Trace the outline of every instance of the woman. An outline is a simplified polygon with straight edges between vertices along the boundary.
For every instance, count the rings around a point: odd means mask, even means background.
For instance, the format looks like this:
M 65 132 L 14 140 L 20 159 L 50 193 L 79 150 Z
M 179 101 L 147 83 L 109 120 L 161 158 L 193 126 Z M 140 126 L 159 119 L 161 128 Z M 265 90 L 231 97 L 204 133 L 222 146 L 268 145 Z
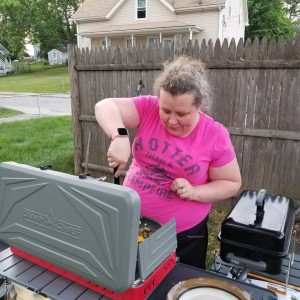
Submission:
M 109 166 L 117 169 L 115 176 L 119 177 L 125 168 L 131 153 L 131 147 L 126 128 L 133 129 L 138 128 L 132 147 L 133 158 L 123 184 L 136 190 L 141 198 L 141 215 L 152 218 L 164 224 L 172 218 L 176 219 L 178 246 L 176 253 L 182 263 L 205 269 L 208 236 L 207 229 L 207 222 L 212 203 L 230 198 L 237 193 L 241 185 L 241 178 L 239 169 L 232 144 L 228 133 L 224 126 L 216 122 L 205 113 L 208 109 L 210 101 L 210 90 L 205 77 L 203 66 L 199 61 L 182 56 L 167 65 L 164 71 L 156 80 L 154 87 L 156 96 L 142 96 L 131 98 L 115 98 L 105 99 L 97 103 L 95 107 L 95 113 L 97 121 L 112 141 L 107 153 Z

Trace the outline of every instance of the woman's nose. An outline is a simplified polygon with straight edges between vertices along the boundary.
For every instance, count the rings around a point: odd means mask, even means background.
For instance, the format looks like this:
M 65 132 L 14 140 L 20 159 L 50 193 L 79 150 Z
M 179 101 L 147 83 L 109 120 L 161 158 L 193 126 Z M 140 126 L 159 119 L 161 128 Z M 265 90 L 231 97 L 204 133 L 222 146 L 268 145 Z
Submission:
M 170 116 L 169 119 L 169 124 L 176 124 L 177 122 L 177 118 L 174 116 Z

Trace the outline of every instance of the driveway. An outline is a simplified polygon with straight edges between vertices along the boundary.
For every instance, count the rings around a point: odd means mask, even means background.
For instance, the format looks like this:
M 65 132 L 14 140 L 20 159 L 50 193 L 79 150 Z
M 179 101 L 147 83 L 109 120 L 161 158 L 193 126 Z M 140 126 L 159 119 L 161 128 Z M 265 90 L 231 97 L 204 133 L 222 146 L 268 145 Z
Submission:
M 4 118 L 0 118 L 0 123 L 33 118 L 48 116 L 56 116 L 71 115 L 71 102 L 69 94 L 47 94 L 13 93 L 0 93 L 0 111 L 2 106 L 3 107 L 19 111 L 23 113 L 17 116 Z

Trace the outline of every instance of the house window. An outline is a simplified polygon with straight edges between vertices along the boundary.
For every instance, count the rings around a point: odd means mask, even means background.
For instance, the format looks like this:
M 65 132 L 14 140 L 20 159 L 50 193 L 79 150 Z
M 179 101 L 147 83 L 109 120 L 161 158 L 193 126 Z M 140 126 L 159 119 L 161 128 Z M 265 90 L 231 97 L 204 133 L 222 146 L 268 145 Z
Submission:
M 151 45 L 156 45 L 158 42 L 158 38 L 156 37 L 149 37 L 148 39 L 148 43 L 149 47 Z
M 101 40 L 100 46 L 101 46 L 103 50 L 106 49 L 108 49 L 111 45 L 111 40 L 109 39 L 105 39 Z
M 172 44 L 174 39 L 170 37 L 171 38 L 163 38 L 162 41 L 164 46 L 172 47 L 171 46 Z
M 133 47 L 135 43 L 135 40 L 131 38 L 127 38 L 126 41 L 126 48 L 129 49 Z
M 137 19 L 145 19 L 146 17 L 146 0 L 137 0 Z

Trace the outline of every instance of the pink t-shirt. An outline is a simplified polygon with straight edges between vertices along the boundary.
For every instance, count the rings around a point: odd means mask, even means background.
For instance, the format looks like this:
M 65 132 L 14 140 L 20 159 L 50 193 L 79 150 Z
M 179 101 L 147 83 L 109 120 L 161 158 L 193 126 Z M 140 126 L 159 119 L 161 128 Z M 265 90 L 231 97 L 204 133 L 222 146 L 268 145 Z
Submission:
M 132 148 L 133 159 L 126 176 L 123 184 L 136 190 L 141 198 L 141 215 L 154 219 L 164 224 L 172 218 L 176 218 L 176 228 L 178 233 L 191 228 L 198 224 L 207 216 L 211 209 L 211 203 L 202 203 L 195 201 L 181 199 L 178 195 L 170 190 L 170 185 L 175 178 L 185 178 L 194 186 L 208 183 L 208 167 L 219 167 L 225 165 L 234 159 L 235 153 L 228 132 L 222 124 L 216 122 L 210 117 L 201 113 L 199 121 L 192 133 L 184 138 L 171 135 L 162 125 L 159 114 L 158 98 L 153 96 L 142 96 L 132 98 L 138 112 L 140 121 Z

